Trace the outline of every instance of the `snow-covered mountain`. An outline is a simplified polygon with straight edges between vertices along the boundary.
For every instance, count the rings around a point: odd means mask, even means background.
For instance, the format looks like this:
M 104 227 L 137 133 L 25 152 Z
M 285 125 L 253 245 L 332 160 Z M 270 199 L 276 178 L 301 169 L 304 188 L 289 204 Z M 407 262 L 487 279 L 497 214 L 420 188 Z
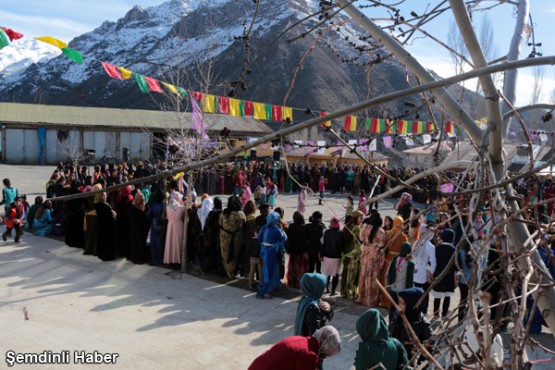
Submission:
M 255 5 L 252 0 L 170 0 L 158 6 L 146 8 L 136 6 L 116 22 L 105 22 L 93 31 L 77 37 L 70 42 L 70 47 L 84 54 L 84 62 L 79 65 L 63 56 L 52 55 L 56 51 L 33 40 L 24 40 L 18 54 L 9 47 L 0 50 L 0 100 L 17 102 L 133 108 L 158 108 L 165 98 L 162 94 L 142 94 L 133 79 L 124 81 L 109 78 L 103 70 L 100 61 L 122 66 L 139 73 L 187 88 L 198 89 L 206 82 L 207 70 L 211 71 L 209 91 L 214 94 L 225 95 L 230 91 L 232 83 L 242 74 L 245 60 L 245 41 L 239 38 L 254 17 Z M 374 66 L 367 84 L 368 67 L 345 63 L 360 54 L 353 45 L 366 46 L 365 33 L 350 24 L 325 28 L 316 43 L 317 31 L 292 42 L 285 41 L 308 31 L 319 22 L 318 16 L 313 17 L 287 32 L 279 41 L 272 43 L 277 36 L 293 24 L 320 9 L 319 0 L 260 0 L 260 6 L 251 32 L 250 43 L 250 60 L 254 59 L 266 46 L 271 45 L 252 68 L 245 80 L 246 90 L 239 89 L 236 97 L 274 104 L 282 104 L 292 82 L 297 67 L 309 48 L 314 47 L 295 80 L 295 85 L 287 100 L 287 105 L 303 108 L 331 110 L 362 100 L 370 94 L 376 96 L 406 87 L 404 68 L 392 58 Z M 375 114 L 396 114 L 404 109 L 401 102 L 379 107 Z M 360 63 L 370 57 L 365 55 L 356 60 Z

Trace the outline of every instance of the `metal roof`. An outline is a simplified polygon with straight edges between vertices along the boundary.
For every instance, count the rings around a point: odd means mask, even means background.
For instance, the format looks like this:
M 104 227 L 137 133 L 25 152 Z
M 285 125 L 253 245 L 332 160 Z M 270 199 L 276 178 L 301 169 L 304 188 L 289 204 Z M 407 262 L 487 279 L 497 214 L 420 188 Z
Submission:
M 159 130 L 190 129 L 192 125 L 192 113 L 186 112 L 144 110 L 88 107 L 62 106 L 15 103 L 0 103 L 0 123 L 5 124 L 16 123 L 20 125 L 47 125 L 79 127 L 141 129 Z M 225 127 L 231 130 L 231 136 L 239 136 L 243 135 L 260 136 L 273 132 L 267 125 L 251 117 L 239 117 L 217 114 L 205 114 L 204 120 L 210 132 L 219 132 Z

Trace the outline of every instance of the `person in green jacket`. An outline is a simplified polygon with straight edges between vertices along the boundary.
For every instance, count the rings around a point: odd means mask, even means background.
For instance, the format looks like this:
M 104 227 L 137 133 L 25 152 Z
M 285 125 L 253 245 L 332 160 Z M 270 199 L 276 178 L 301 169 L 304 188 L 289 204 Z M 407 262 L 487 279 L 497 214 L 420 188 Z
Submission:
M 388 327 L 385 320 L 377 309 L 369 309 L 360 316 L 356 323 L 356 329 L 362 340 L 358 347 L 355 357 L 354 365 L 356 370 L 367 370 L 381 363 L 383 369 L 392 370 L 404 367 L 408 362 L 408 357 L 405 349 L 402 343 L 396 339 L 389 336 Z

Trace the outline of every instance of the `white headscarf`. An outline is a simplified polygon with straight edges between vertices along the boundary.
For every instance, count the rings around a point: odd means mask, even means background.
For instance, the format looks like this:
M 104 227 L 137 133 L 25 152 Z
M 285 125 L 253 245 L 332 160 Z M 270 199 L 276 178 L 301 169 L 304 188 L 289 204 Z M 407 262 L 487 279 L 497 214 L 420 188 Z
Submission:
M 213 200 L 209 197 L 205 199 L 204 199 L 202 203 L 201 208 L 197 210 L 197 214 L 200 220 L 201 226 L 201 230 L 204 230 L 207 218 L 209 213 L 212 211 L 213 207 Z
M 330 357 L 338 353 L 341 349 L 340 341 L 340 336 L 337 330 L 332 326 L 325 326 L 321 328 L 314 332 L 313 337 L 316 338 L 319 344 L 319 357 Z

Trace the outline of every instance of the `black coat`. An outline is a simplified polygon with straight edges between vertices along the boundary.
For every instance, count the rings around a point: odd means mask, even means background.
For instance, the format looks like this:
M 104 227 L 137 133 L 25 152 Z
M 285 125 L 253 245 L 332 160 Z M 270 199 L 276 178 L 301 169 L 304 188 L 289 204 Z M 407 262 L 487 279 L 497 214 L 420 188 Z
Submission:
M 288 254 L 295 255 L 302 255 L 308 252 L 308 247 L 309 239 L 308 234 L 306 229 L 306 225 L 293 223 L 289 227 L 287 231 L 287 236 L 288 238 L 286 246 L 286 250 Z
M 436 268 L 434 275 L 434 278 L 438 277 L 441 274 L 448 264 L 456 249 L 453 244 L 447 243 L 442 243 L 436 247 L 436 259 L 437 263 Z M 444 278 L 440 281 L 437 284 L 433 289 L 438 292 L 454 292 L 455 286 L 455 268 L 456 264 L 453 263 Z
M 308 251 L 309 255 L 315 256 L 319 254 L 322 248 L 323 244 L 323 236 L 325 228 L 324 224 L 320 222 L 312 222 L 308 224 L 307 223 L 306 228 L 309 241 L 308 242 Z
M 323 248 L 321 252 L 321 256 L 329 258 L 336 258 L 334 259 L 340 258 L 343 250 L 343 232 L 338 229 L 327 229 L 324 234 L 324 241 Z

